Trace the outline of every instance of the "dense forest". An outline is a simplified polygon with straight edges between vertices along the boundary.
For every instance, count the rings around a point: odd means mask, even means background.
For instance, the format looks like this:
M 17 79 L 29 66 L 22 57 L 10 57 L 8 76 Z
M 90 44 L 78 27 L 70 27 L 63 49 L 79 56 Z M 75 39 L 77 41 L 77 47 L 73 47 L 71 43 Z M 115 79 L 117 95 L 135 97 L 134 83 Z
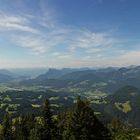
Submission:
M 29 115 L 24 116 L 22 115 L 18 117 L 14 118 L 10 114 L 6 113 L 1 124 L 0 131 L 0 140 L 81 140 L 133 140 L 137 140 L 136 135 L 136 133 L 138 137 L 140 131 L 136 130 L 132 130 L 126 125 L 122 123 L 119 119 L 115 118 L 113 119 L 111 123 L 106 123 L 101 122 L 98 116 L 97 116 L 87 100 L 83 100 L 79 97 L 78 96 L 76 101 L 72 107 L 66 111 L 59 113 L 57 113 L 52 110 L 48 99 L 46 99 L 41 111 L 42 112 L 40 116 L 35 115 L 37 114 L 29 113 Z

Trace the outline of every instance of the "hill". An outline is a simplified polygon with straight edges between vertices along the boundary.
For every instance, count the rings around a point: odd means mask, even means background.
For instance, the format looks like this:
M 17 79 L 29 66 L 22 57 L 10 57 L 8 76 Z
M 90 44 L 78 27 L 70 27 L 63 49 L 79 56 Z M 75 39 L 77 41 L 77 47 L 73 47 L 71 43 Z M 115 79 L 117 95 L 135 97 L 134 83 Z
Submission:
M 0 83 L 6 83 L 12 80 L 13 80 L 15 75 L 11 72 L 7 70 L 4 69 L 0 69 Z
M 140 127 L 140 101 L 140 89 L 132 86 L 126 86 L 117 90 L 113 95 L 109 95 L 106 99 L 107 104 L 101 106 L 104 108 L 103 111 L 106 115 L 112 117 L 110 118 L 115 118 L 115 117 L 119 118 L 125 122 L 129 125 L 135 127 Z

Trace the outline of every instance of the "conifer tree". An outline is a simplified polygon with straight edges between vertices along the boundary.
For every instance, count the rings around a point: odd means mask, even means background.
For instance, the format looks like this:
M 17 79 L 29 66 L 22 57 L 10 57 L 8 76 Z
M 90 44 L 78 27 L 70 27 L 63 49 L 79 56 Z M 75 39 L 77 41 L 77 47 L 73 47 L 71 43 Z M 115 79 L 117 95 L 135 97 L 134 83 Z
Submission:
M 43 116 L 44 122 L 44 126 L 45 127 L 41 128 L 42 133 L 41 134 L 41 140 L 52 140 L 52 132 L 53 126 L 52 117 L 52 113 L 50 107 L 49 101 L 50 100 L 46 99 L 45 104 L 43 110 Z
M 1 139 L 4 140 L 13 140 L 12 126 L 12 122 L 11 118 L 8 113 L 6 113 L 3 120 L 3 124 L 2 135 Z
M 130 131 L 128 126 L 121 121 L 121 120 L 117 118 L 113 118 L 112 122 L 111 123 L 111 127 L 112 139 L 115 140 L 137 140 L 136 136 L 131 132 L 133 131 Z
M 21 130 L 21 125 L 19 119 L 20 118 L 16 118 L 14 124 L 14 139 L 17 140 L 24 140 L 24 136 Z
M 69 137 L 65 137 L 64 139 L 75 140 L 106 140 L 110 140 L 110 134 L 108 129 L 98 120 L 94 114 L 94 112 L 90 107 L 88 102 L 83 102 L 78 96 L 76 105 L 74 111 L 74 112 L 70 118 L 69 117 L 69 122 L 68 122 L 66 130 L 67 134 L 69 134 Z
M 37 129 L 35 128 L 33 128 L 30 132 L 29 140 L 41 140 Z

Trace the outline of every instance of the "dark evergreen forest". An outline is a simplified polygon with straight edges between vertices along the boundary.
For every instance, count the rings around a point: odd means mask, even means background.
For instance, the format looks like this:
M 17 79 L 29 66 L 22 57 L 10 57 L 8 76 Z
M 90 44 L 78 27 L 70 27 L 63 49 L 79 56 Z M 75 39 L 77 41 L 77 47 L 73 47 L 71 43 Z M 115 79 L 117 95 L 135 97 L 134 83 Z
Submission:
M 138 135 L 139 133 L 140 132 L 135 130 L 135 132 L 129 129 L 129 127 L 122 123 L 119 119 L 115 118 L 113 119 L 111 123 L 102 123 L 99 119 L 97 115 L 95 115 L 94 111 L 90 106 L 89 102 L 86 100 L 82 101 L 80 97 L 77 97 L 76 103 L 68 110 L 57 114 L 52 110 L 48 99 L 46 99 L 41 111 L 42 112 L 40 116 L 38 116 L 35 114 L 24 115 L 14 118 L 10 115 L 7 113 L 5 114 L 0 130 L 0 140 L 137 140 L 136 135 L 136 131 Z

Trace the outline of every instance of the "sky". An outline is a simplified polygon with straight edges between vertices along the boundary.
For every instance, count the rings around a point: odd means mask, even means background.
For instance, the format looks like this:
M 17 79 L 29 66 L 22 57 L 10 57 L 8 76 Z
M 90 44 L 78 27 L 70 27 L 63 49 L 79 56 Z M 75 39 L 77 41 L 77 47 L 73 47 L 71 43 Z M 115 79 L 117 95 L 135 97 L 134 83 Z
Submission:
M 118 67 L 133 65 L 140 65 L 140 0 L 12 0 L 0 0 L 0 68 L 25 68 L 48 67 L 54 67 L 58 68 L 67 67 L 104 67 L 113 66 Z

